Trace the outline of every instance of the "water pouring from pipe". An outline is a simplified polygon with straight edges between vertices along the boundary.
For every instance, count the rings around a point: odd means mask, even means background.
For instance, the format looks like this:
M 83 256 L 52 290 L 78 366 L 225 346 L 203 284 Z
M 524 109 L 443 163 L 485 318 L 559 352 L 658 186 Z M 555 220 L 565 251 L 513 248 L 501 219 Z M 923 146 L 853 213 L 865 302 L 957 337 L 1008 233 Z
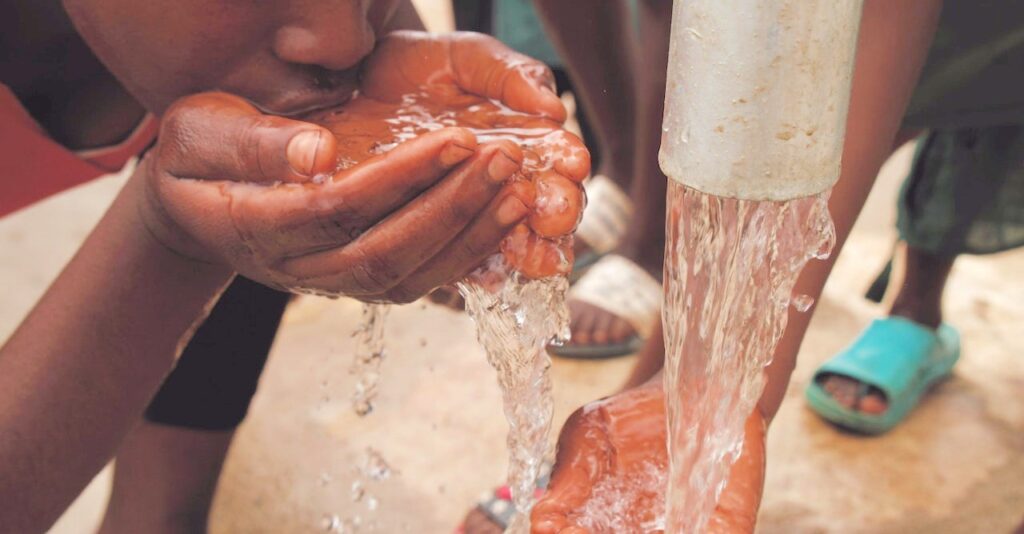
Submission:
M 764 371 L 784 330 L 794 284 L 806 261 L 827 256 L 835 237 L 827 207 L 828 192 L 838 178 L 862 0 L 770 0 L 766 1 L 686 0 L 674 3 L 660 164 L 669 179 L 664 318 L 666 342 L 665 383 L 668 416 L 669 484 L 666 499 L 666 533 L 703 532 L 743 444 L 744 422 L 754 410 L 765 384 Z M 809 308 L 805 298 L 796 300 L 800 308 Z

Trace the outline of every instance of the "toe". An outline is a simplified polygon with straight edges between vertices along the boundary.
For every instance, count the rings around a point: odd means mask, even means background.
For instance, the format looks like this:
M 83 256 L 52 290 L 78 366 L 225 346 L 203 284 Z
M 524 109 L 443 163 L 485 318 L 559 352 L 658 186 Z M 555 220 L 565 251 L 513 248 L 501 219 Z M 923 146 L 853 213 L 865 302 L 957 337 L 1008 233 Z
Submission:
M 609 331 L 609 338 L 612 343 L 623 343 L 636 333 L 634 329 L 629 322 L 623 319 L 616 317 L 612 322 Z
M 572 338 L 570 343 L 578 346 L 589 345 L 592 341 L 591 334 L 593 330 L 595 315 L 592 311 L 591 307 L 583 303 L 575 302 L 570 302 L 571 324 Z
M 887 403 L 884 394 L 876 388 L 871 387 L 868 393 L 863 396 L 858 403 L 857 408 L 860 412 L 871 415 L 880 415 L 884 413 L 887 408 Z
M 591 336 L 594 344 L 599 345 L 605 345 L 609 343 L 609 335 L 612 321 L 616 318 L 608 313 L 603 311 L 595 315 L 595 317 Z
M 836 375 L 831 375 L 824 379 L 823 388 L 828 393 L 842 406 L 849 409 L 855 408 L 857 401 L 858 382 L 847 377 Z

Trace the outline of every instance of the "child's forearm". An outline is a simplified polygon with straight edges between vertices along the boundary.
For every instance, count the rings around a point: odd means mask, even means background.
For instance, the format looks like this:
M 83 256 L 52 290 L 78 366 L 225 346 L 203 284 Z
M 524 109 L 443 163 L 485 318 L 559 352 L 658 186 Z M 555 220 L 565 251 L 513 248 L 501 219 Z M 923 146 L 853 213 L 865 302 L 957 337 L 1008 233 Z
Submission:
M 133 190 L 140 186 L 136 177 L 128 184 L 78 252 L 0 351 L 0 524 L 5 532 L 43 532 L 112 455 L 124 434 L 136 423 L 143 409 L 173 365 L 183 341 L 233 274 L 224 267 L 198 263 L 178 256 L 155 241 L 141 223 Z
M 793 293 L 819 298 L 826 280 L 883 164 L 892 152 L 892 146 L 931 42 L 941 6 L 941 0 L 866 0 L 861 24 L 842 162 L 842 172 L 830 198 L 830 210 L 836 229 L 836 245 L 829 260 L 810 262 L 801 274 Z M 761 411 L 769 422 L 779 408 L 812 314 L 790 310 L 789 322 L 768 371 L 768 384 L 760 403 Z

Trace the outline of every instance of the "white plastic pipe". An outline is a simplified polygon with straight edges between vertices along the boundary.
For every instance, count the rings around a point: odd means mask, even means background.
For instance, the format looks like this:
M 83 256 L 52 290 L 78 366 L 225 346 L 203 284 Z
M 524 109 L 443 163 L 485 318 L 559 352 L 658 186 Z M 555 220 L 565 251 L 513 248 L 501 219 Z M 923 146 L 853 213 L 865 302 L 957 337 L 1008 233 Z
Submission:
M 704 193 L 749 200 L 786 200 L 818 194 L 833 186 L 838 178 L 862 0 L 676 0 L 673 11 L 662 145 L 659 160 L 664 174 Z

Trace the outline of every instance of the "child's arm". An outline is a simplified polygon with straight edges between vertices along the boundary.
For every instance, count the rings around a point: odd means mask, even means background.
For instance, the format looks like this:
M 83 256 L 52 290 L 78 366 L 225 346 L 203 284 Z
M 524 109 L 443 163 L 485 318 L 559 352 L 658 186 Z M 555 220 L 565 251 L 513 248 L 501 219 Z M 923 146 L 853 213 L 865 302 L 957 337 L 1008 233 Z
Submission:
M 143 408 L 170 370 L 188 331 L 204 316 L 213 299 L 232 277 L 230 268 L 187 259 L 155 241 L 140 219 L 135 198 L 141 186 L 140 176 L 134 177 L 77 253 L 0 352 L 0 524 L 5 532 L 44 532 L 66 506 L 105 463 L 127 431 L 138 421 Z
M 366 299 L 412 300 L 467 273 L 498 248 L 498 243 L 530 211 L 521 201 L 498 195 L 507 179 L 520 169 L 521 151 L 508 143 L 479 144 L 465 129 L 448 128 L 427 133 L 351 168 L 333 174 L 337 160 L 336 140 L 328 130 L 313 124 L 263 114 L 244 100 L 220 92 L 186 97 L 164 113 L 159 140 L 80 250 L 0 351 L 0 524 L 5 532 L 43 532 L 113 453 L 173 364 L 182 345 L 235 272 L 277 287 L 354 295 Z M 489 42 L 462 38 L 458 47 L 472 59 L 452 66 L 483 69 L 501 75 L 487 89 L 515 101 L 507 103 L 555 115 L 563 111 L 531 62 L 507 63 L 508 51 Z M 434 51 L 446 51 L 448 44 L 417 43 Z

